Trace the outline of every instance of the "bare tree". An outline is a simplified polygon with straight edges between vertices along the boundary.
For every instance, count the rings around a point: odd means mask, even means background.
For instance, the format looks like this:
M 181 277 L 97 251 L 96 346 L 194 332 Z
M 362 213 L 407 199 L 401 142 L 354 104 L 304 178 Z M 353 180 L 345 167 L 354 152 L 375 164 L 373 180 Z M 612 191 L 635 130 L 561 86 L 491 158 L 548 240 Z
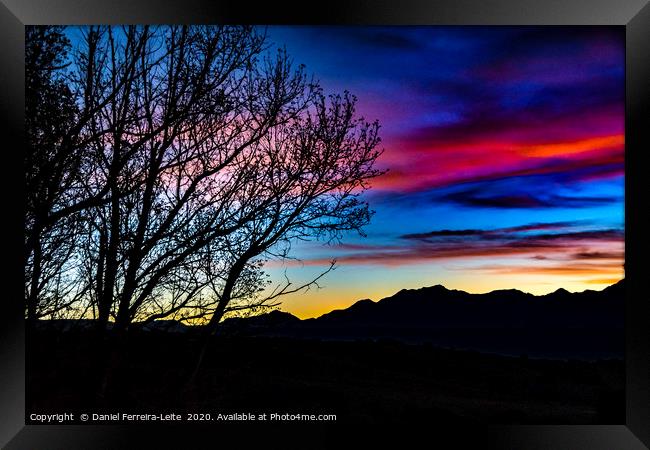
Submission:
M 360 196 L 369 186 L 369 180 L 383 173 L 373 167 L 379 155 L 378 123 L 368 123 L 355 115 L 356 98 L 348 94 L 326 97 L 317 91 L 309 110 L 294 121 L 275 127 L 253 146 L 249 159 L 237 171 L 250 171 L 256 176 L 237 197 L 242 204 L 256 202 L 256 215 L 242 227 L 227 236 L 230 265 L 225 273 L 219 291 L 215 292 L 218 302 L 210 321 L 211 328 L 216 327 L 226 311 L 239 308 L 230 304 L 233 299 L 257 297 L 257 301 L 249 302 L 246 307 L 260 306 L 283 295 L 308 287 L 319 278 L 300 287 L 292 287 L 290 280 L 267 295 L 235 294 L 240 279 L 251 263 L 260 257 L 285 259 L 289 256 L 292 242 L 299 240 L 322 239 L 329 241 L 340 239 L 345 231 L 362 232 L 362 227 L 369 222 L 371 215 L 368 204 L 360 200 Z M 334 260 L 327 271 L 334 267 Z
M 65 70 L 68 64 L 69 43 L 61 27 L 26 27 L 25 70 L 26 141 L 25 150 L 25 230 L 24 251 L 26 314 L 30 322 L 42 316 L 55 314 L 78 299 L 78 294 L 84 290 L 74 281 L 77 261 L 73 257 L 80 227 L 79 216 L 67 215 L 62 220 L 51 221 L 50 216 L 53 210 L 64 207 L 69 200 L 69 195 L 78 181 L 78 169 L 82 159 L 78 154 L 68 151 L 69 130 L 74 127 L 79 112 L 72 93 L 65 79 Z
M 378 155 L 378 124 L 366 123 L 355 115 L 355 98 L 348 94 L 326 97 L 316 83 L 308 81 L 302 66 L 295 67 L 285 51 L 269 52 L 264 35 L 253 27 L 130 27 L 88 27 L 62 81 L 73 111 L 53 144 L 47 144 L 53 163 L 66 177 L 49 179 L 57 194 L 41 208 L 40 223 L 26 230 L 26 254 L 33 254 L 46 243 L 55 261 L 30 280 L 64 280 L 68 289 L 58 289 L 47 302 L 74 315 L 90 315 L 104 328 L 112 318 L 119 330 L 165 317 L 209 321 L 212 331 L 226 313 L 275 305 L 279 297 L 312 286 L 320 277 L 297 288 L 288 281 L 269 291 L 264 266 L 269 259 L 288 259 L 295 240 L 338 240 L 346 230 L 360 232 L 372 214 L 360 197 L 370 180 L 381 173 L 373 167 Z M 36 260 L 32 255 L 27 272 L 33 275 Z M 37 298 L 44 290 L 28 292 Z M 35 159 L 33 167 L 44 165 Z
M 99 45 L 101 35 L 98 29 L 90 27 L 87 32 L 87 45 L 84 52 L 78 53 L 75 61 L 70 54 L 70 44 L 62 27 L 39 27 L 26 27 L 26 132 L 25 173 L 25 233 L 24 248 L 26 299 L 26 313 L 30 320 L 54 314 L 77 302 L 89 287 L 75 274 L 79 274 L 78 246 L 84 221 L 84 213 L 109 201 L 109 178 L 102 175 L 102 166 L 98 162 L 97 145 L 110 130 L 96 127 L 97 114 L 134 80 L 136 73 L 133 69 L 137 54 L 122 66 L 120 76 L 116 83 L 109 83 L 100 75 L 107 60 Z M 115 172 L 119 171 L 121 160 L 115 162 Z
M 91 78 L 108 79 L 112 86 L 120 85 L 120 77 L 129 61 L 136 60 L 131 69 L 137 74 L 100 110 L 92 122 L 94 130 L 112 130 L 112 133 L 94 132 L 99 155 L 105 155 L 96 165 L 104 169 L 98 176 L 106 179 L 110 201 L 95 210 L 87 241 L 95 274 L 92 301 L 96 301 L 99 321 L 104 325 L 112 314 L 118 328 L 126 328 L 134 319 L 161 318 L 183 309 L 207 312 L 201 293 L 211 280 L 195 268 L 202 263 L 204 249 L 243 225 L 255 215 L 255 209 L 236 202 L 235 195 L 249 182 L 247 173 L 232 171 L 233 162 L 274 127 L 295 119 L 308 103 L 311 93 L 301 68 L 293 70 L 284 52 L 258 63 L 257 57 L 263 48 L 264 37 L 249 27 L 167 27 L 156 29 L 130 27 L 121 31 L 119 38 L 112 28 L 105 29 L 103 42 L 104 66 L 105 75 Z

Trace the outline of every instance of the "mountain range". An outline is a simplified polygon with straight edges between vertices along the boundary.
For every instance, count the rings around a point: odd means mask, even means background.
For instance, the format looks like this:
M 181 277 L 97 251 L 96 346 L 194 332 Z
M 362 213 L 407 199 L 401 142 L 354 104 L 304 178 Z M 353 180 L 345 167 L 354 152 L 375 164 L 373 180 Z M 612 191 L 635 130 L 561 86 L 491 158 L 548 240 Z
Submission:
M 275 311 L 255 317 L 226 319 L 222 324 L 222 333 L 235 335 L 346 340 L 391 340 L 409 343 L 427 343 L 447 347 L 520 355 L 594 357 L 622 357 L 624 349 L 625 284 L 623 280 L 600 291 L 587 290 L 576 294 L 560 289 L 545 295 L 537 296 L 516 290 L 498 290 L 483 294 L 471 294 L 458 290 L 450 290 L 440 285 L 411 290 L 402 290 L 394 295 L 375 302 L 368 299 L 361 300 L 345 309 L 332 311 L 317 318 L 302 320 L 286 312 Z
M 376 301 L 363 299 L 344 309 L 332 311 L 317 318 L 302 320 L 286 312 L 275 310 L 265 314 L 244 318 L 228 318 L 221 323 L 219 334 L 225 336 L 267 337 L 330 340 L 375 340 L 420 344 L 431 344 L 444 347 L 467 349 L 513 355 L 524 355 L 552 357 L 602 358 L 607 357 L 622 358 L 624 351 L 625 280 L 621 281 L 600 291 L 588 290 L 576 294 L 560 289 L 545 295 L 537 296 L 514 289 L 498 290 L 483 294 L 472 294 L 459 290 L 451 290 L 439 285 L 417 289 L 404 289 L 389 297 Z M 175 321 L 162 320 L 151 323 L 142 328 L 147 331 L 187 332 L 197 328 L 184 325 Z

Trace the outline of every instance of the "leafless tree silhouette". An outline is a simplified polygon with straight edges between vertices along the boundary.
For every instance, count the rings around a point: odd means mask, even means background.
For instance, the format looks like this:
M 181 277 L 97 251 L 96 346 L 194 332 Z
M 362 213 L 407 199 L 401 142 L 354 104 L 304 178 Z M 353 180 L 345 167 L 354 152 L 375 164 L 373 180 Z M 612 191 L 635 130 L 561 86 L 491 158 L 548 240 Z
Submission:
M 254 27 L 216 26 L 132 26 L 124 27 L 85 27 L 72 53 L 62 29 L 28 27 L 27 73 L 38 73 L 27 112 L 34 124 L 28 126 L 27 185 L 28 189 L 25 242 L 27 317 L 52 317 L 57 310 L 74 317 L 94 317 L 102 329 L 113 319 L 116 330 L 158 319 L 204 320 L 213 330 L 226 313 L 274 306 L 279 297 L 312 286 L 320 277 L 299 287 L 288 281 L 270 289 L 263 265 L 270 259 L 289 259 L 292 242 L 311 239 L 340 240 L 344 231 L 359 231 L 370 221 L 371 211 L 359 196 L 381 172 L 373 167 L 379 154 L 378 123 L 367 123 L 355 115 L 355 98 L 347 93 L 326 97 L 317 83 L 308 79 L 302 66 L 295 66 L 284 50 L 272 51 L 264 34 Z M 46 121 L 38 113 L 43 104 L 51 115 Z M 47 59 L 34 54 L 49 51 Z
M 26 27 L 25 67 L 26 144 L 25 149 L 25 230 L 24 249 L 26 316 L 30 321 L 56 313 L 77 301 L 87 288 L 79 283 L 76 274 L 75 246 L 78 242 L 80 227 L 79 216 L 63 211 L 78 200 L 76 196 L 81 180 L 78 173 L 84 155 L 74 149 L 75 142 L 70 133 L 79 119 L 80 112 L 65 77 L 69 44 L 60 27 Z

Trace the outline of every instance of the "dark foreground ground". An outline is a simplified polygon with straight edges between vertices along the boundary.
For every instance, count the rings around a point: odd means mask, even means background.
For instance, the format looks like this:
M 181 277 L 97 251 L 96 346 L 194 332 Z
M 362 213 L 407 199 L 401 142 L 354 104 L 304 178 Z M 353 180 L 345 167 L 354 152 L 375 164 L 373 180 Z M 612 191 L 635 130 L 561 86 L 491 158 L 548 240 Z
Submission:
M 237 412 L 311 414 L 337 414 L 337 422 L 402 422 L 465 421 L 487 423 L 605 424 L 624 423 L 624 364 L 622 360 L 604 360 L 595 362 L 530 359 L 523 357 L 507 357 L 468 351 L 440 349 L 427 344 L 409 345 L 392 342 L 343 342 L 261 337 L 216 338 L 211 344 L 194 382 L 187 382 L 194 367 L 201 341 L 190 335 L 155 333 L 132 334 L 128 338 L 126 358 L 111 360 L 115 369 L 106 390 L 101 389 L 106 358 L 100 340 L 87 332 L 41 332 L 29 334 L 27 357 L 27 412 L 122 412 L 181 411 L 216 414 Z

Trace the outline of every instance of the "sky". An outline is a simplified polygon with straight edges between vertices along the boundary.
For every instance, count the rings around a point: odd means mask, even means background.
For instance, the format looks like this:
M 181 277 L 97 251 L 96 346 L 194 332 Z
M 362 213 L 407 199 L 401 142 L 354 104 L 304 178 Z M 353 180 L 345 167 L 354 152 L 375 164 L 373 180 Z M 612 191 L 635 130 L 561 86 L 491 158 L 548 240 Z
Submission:
M 358 113 L 370 121 L 380 121 L 383 153 L 377 167 L 387 170 L 363 196 L 375 213 L 365 235 L 349 234 L 338 244 L 299 243 L 293 249 L 300 262 L 269 267 L 272 278 L 280 280 L 285 270 L 295 286 L 320 274 L 334 257 L 338 267 L 319 282 L 321 288 L 284 297 L 280 309 L 302 318 L 315 317 L 365 298 L 379 300 L 403 289 L 437 285 L 477 293 L 513 288 L 539 295 L 563 288 L 571 291 L 600 290 L 624 277 L 624 33 L 623 27 L 266 27 L 269 40 L 286 49 L 296 63 L 303 63 L 329 94 L 348 90 L 358 97 Z

